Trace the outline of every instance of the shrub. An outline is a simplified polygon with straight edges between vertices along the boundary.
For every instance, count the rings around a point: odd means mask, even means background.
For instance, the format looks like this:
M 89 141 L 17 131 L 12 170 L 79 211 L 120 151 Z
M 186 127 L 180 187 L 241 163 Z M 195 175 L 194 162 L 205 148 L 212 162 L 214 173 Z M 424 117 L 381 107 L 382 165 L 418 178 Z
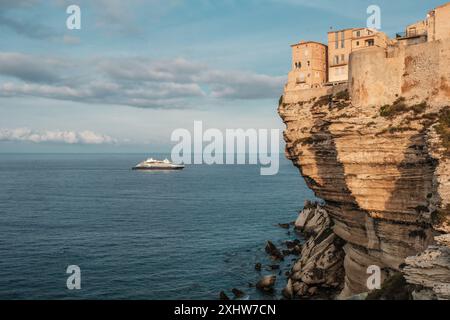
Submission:
M 386 117 L 390 118 L 402 113 L 403 113 L 409 110 L 405 102 L 405 98 L 404 97 L 400 97 L 391 105 L 384 105 L 380 110 L 380 114 L 382 117 Z
M 436 210 L 431 213 L 431 221 L 433 225 L 440 225 L 444 223 L 447 219 L 447 217 L 450 213 L 450 205 L 447 205 L 445 209 L 440 209 Z
M 408 131 L 410 131 L 415 130 L 410 127 L 393 127 L 389 128 L 389 133 L 393 134 L 396 133 L 400 133 Z
M 428 106 L 427 102 L 422 102 L 418 104 L 408 107 L 405 101 L 406 101 L 404 97 L 400 97 L 391 105 L 384 105 L 380 110 L 380 115 L 384 117 L 391 118 L 395 116 L 409 111 L 413 111 L 415 115 L 425 112 Z
M 342 110 L 350 105 L 348 102 L 343 102 L 339 101 L 339 102 L 333 104 L 333 107 L 337 108 L 338 110 Z
M 349 100 L 350 96 L 349 95 L 349 91 L 347 90 L 342 91 L 338 92 L 335 96 L 336 99 L 343 100 Z
M 314 103 L 313 107 L 321 107 L 327 105 L 329 105 L 331 101 L 331 95 L 326 95 L 321 97 Z
M 441 111 L 441 112 L 439 116 L 439 120 L 438 124 L 436 128 L 437 133 L 440 135 L 443 146 L 446 149 L 445 152 L 447 156 L 450 156 L 450 108 L 448 107 Z
M 414 130 L 413 128 L 409 127 L 393 127 L 391 126 L 383 130 L 375 135 L 379 136 L 387 133 L 391 134 L 400 133 L 408 131 L 410 131 Z
M 424 112 L 426 110 L 427 106 L 428 106 L 426 102 L 423 102 L 412 106 L 411 108 L 415 114 L 419 114 Z

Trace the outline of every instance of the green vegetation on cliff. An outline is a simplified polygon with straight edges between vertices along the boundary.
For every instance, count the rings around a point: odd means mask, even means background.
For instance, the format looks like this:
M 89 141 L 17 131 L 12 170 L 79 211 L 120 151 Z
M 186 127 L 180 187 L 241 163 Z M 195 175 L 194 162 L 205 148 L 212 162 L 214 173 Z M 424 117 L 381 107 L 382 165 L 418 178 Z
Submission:
M 443 224 L 447 220 L 447 216 L 449 216 L 450 214 L 450 205 L 447 205 L 445 208 L 436 210 L 431 213 L 431 220 L 433 225 L 439 225 Z
M 404 97 L 400 97 L 391 105 L 385 105 L 381 107 L 380 112 L 380 116 L 388 118 L 392 118 L 396 116 L 413 110 L 414 114 L 418 114 L 422 113 L 426 110 L 427 106 L 427 103 L 425 102 L 420 103 L 415 105 L 409 106 L 406 104 L 406 100 Z
M 444 148 L 446 148 L 446 155 L 449 156 L 450 154 L 450 108 L 448 107 L 447 107 L 440 113 L 439 118 L 439 122 L 436 128 L 437 133 L 440 135 L 442 142 Z
M 341 91 L 337 93 L 334 97 L 335 99 L 344 100 L 349 100 L 350 98 L 349 92 L 348 89 L 347 90 Z

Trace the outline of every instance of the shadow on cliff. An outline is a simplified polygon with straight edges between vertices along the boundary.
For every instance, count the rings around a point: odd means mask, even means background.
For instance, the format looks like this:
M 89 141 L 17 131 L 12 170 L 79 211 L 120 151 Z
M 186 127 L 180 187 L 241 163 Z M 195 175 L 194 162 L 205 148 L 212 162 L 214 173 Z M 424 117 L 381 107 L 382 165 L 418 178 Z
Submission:
M 428 150 L 426 140 L 426 128 L 408 138 L 407 147 L 403 150 L 398 150 L 404 154 L 404 159 L 397 167 L 399 175 L 396 179 L 394 188 L 391 195 L 385 203 L 385 209 L 392 213 L 389 223 L 397 225 L 398 238 L 400 239 L 399 250 L 396 254 L 400 257 L 412 256 L 426 249 L 434 240 L 435 233 L 432 227 L 430 201 L 437 193 L 437 186 L 433 183 L 434 173 L 437 167 L 438 163 L 436 159 L 432 158 Z M 389 139 L 395 139 L 394 135 Z
M 373 258 L 369 258 L 368 248 L 379 250 L 375 234 L 367 231 L 369 213 L 359 207 L 347 184 L 344 166 L 340 161 L 334 137 L 330 130 L 331 123 L 323 119 L 327 108 L 333 107 L 332 96 L 326 96 L 317 100 L 311 108 L 313 123 L 311 130 L 311 137 L 302 142 L 313 155 L 317 169 L 317 175 L 321 181 L 316 181 L 312 177 L 304 176 L 309 187 L 315 192 L 316 196 L 324 200 L 326 209 L 334 221 L 334 232 L 349 244 L 345 246 L 346 256 L 345 255 L 346 286 L 347 294 L 358 293 L 367 291 L 366 283 L 367 277 L 367 267 L 371 264 L 375 263 Z M 382 267 L 381 262 L 375 262 Z

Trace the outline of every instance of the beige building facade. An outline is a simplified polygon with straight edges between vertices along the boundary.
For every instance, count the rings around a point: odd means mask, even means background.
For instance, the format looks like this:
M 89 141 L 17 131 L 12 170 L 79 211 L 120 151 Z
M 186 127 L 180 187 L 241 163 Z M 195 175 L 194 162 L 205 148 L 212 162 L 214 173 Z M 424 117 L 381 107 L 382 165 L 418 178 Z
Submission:
M 328 32 L 328 46 L 314 41 L 302 42 L 292 45 L 292 66 L 288 76 L 288 82 L 285 90 L 296 90 L 318 88 L 328 85 L 335 85 L 348 82 L 351 71 L 350 61 L 352 54 L 365 49 L 372 49 L 382 53 L 391 58 L 399 47 L 406 47 L 423 43 L 436 41 L 450 38 L 450 1 L 428 12 L 426 19 L 407 26 L 404 32 L 397 34 L 396 39 L 390 39 L 386 34 L 375 29 L 367 28 L 352 28 Z
M 420 43 L 441 40 L 450 38 L 450 2 L 449 2 L 430 11 L 427 15 L 426 19 L 407 26 L 405 32 L 397 34 L 397 41 L 406 45 L 412 45 Z
M 354 28 L 328 32 L 328 46 L 329 50 L 328 54 L 329 68 L 328 73 L 329 77 L 328 82 L 332 83 L 336 83 L 348 81 L 349 63 L 350 54 L 355 51 L 361 50 L 372 47 L 379 47 L 386 48 L 389 40 L 386 34 L 373 29 L 365 28 Z
M 436 8 L 428 13 L 426 21 L 427 27 L 428 41 L 433 41 L 446 39 L 450 38 L 450 2 Z
M 327 46 L 321 43 L 309 41 L 307 42 L 302 41 L 300 43 L 292 45 L 292 66 L 288 76 L 287 90 L 306 89 L 321 87 L 327 80 Z
M 384 33 L 373 29 L 365 28 L 361 28 L 359 29 L 353 29 L 352 48 L 352 52 L 364 49 L 371 47 L 375 47 L 386 48 L 389 42 L 388 36 Z
M 328 72 L 329 82 L 338 82 L 347 81 L 348 77 L 348 66 L 349 56 L 351 52 L 352 45 L 353 29 L 346 29 L 328 33 L 328 57 L 329 65 Z

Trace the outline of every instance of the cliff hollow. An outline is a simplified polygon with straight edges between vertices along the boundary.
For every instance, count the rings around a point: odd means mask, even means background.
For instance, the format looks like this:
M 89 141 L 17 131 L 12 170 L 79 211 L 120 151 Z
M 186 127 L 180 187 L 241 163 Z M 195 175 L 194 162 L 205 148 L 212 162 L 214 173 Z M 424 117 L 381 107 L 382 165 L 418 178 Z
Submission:
M 398 46 L 389 49 L 373 48 L 351 54 L 348 84 L 307 90 L 285 91 L 279 106 L 279 114 L 285 124 L 286 155 L 299 169 L 307 184 L 323 202 L 323 207 L 332 221 L 334 235 L 343 240 L 345 278 L 340 296 L 345 297 L 368 291 L 366 283 L 368 277 L 367 270 L 370 265 L 380 266 L 384 280 L 396 272 L 403 272 L 409 282 L 426 287 L 440 298 L 445 298 L 450 291 L 450 256 L 448 235 L 450 231 L 450 40 L 425 43 L 407 47 Z M 430 257 L 430 250 L 438 254 Z

